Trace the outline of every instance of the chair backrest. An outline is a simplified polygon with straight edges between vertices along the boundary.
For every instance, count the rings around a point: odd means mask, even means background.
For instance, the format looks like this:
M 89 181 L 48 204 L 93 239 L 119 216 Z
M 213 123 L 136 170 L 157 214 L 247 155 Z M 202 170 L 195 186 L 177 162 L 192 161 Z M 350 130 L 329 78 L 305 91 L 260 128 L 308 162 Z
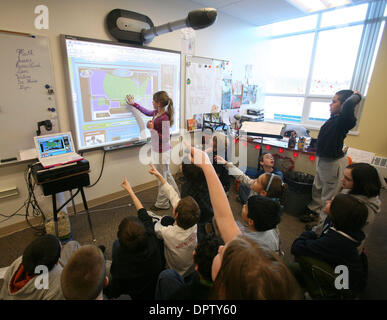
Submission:
M 334 272 L 334 268 L 330 265 L 323 261 L 310 257 L 303 256 L 301 257 L 297 257 L 296 260 L 299 264 L 301 269 L 304 282 L 306 288 L 305 288 L 313 299 L 340 299 L 338 300 L 347 299 L 354 299 L 359 293 L 349 289 L 336 289 L 335 284 L 335 280 L 338 275 Z

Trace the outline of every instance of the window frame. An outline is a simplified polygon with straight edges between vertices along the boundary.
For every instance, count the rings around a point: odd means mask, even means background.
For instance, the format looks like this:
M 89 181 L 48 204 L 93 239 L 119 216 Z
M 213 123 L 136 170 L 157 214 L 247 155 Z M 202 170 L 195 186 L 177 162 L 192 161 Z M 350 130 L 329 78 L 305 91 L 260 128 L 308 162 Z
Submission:
M 265 119 L 265 121 L 270 122 L 302 125 L 309 129 L 320 129 L 324 122 L 322 121 L 308 120 L 311 104 L 313 102 L 326 102 L 328 106 L 333 95 L 322 95 L 310 94 L 313 71 L 313 66 L 315 62 L 319 33 L 324 31 L 354 26 L 363 25 L 362 32 L 356 60 L 349 87 L 355 89 L 364 95 L 362 101 L 356 109 L 355 114 L 358 120 L 356 125 L 350 132 L 350 134 L 358 134 L 358 128 L 363 107 L 375 62 L 377 54 L 376 48 L 379 48 L 383 32 L 386 19 L 385 13 L 387 12 L 386 0 L 382 0 L 368 3 L 366 15 L 364 20 L 348 23 L 321 27 L 322 16 L 326 11 L 320 13 L 316 13 L 317 17 L 315 29 L 309 29 L 301 31 L 272 36 L 264 37 L 263 40 L 271 40 L 299 35 L 314 33 L 313 45 L 304 94 L 293 94 L 277 92 L 264 92 L 264 97 L 268 96 L 281 97 L 300 97 L 304 98 L 304 104 L 300 122 L 281 121 L 273 119 Z

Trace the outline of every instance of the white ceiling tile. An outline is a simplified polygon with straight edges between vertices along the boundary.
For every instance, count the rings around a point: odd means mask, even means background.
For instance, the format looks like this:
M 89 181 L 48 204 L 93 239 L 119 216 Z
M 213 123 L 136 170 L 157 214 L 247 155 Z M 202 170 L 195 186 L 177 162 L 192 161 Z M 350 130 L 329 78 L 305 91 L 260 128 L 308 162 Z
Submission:
M 205 7 L 217 8 L 222 8 L 226 6 L 240 2 L 242 1 L 240 0 L 191 0 L 191 1 L 204 6 Z
M 234 17 L 252 25 L 259 26 L 289 19 L 305 16 L 305 13 L 290 4 L 285 0 L 189 0 L 204 7 L 209 7 L 216 8 L 218 11 Z
M 299 17 L 305 16 L 305 13 L 291 5 L 284 0 L 272 0 L 268 1 L 262 0 L 258 0 L 254 1 L 250 0 L 243 0 L 237 4 L 233 4 L 221 9 L 222 12 L 257 26 L 259 26 L 276 22 Z

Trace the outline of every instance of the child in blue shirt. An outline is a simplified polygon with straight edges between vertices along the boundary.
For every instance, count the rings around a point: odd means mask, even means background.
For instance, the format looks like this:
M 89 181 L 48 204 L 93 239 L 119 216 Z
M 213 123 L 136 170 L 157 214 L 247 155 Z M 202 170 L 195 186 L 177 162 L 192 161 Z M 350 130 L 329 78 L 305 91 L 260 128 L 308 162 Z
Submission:
M 358 251 L 359 246 L 365 237 L 364 233 L 362 229 L 366 223 L 368 215 L 368 211 L 367 206 L 351 195 L 339 193 L 332 201 L 328 201 L 324 211 L 328 216 L 324 224 L 323 232 L 319 238 L 314 231 L 307 231 L 302 233 L 294 242 L 291 248 L 291 252 L 295 257 L 304 256 L 311 257 L 326 262 L 334 268 L 339 265 L 343 265 L 348 268 L 349 276 L 349 289 L 356 291 L 360 291 L 364 289 L 366 284 L 366 267 L 361 256 Z

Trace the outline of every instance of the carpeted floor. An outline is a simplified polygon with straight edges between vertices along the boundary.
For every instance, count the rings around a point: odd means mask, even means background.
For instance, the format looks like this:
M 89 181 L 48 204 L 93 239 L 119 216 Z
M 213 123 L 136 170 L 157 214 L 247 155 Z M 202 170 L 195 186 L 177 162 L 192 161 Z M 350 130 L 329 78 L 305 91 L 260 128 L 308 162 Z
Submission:
M 363 299 L 387 299 L 387 224 L 387 210 L 384 204 L 381 212 L 376 218 L 373 228 L 366 245 L 366 249 L 369 261 L 369 279 L 368 286 Z M 120 221 L 125 217 L 129 215 L 136 215 L 136 211 L 129 197 L 126 197 L 89 210 L 94 231 L 96 238 L 96 244 L 106 246 L 106 255 L 107 259 L 111 259 L 111 248 L 117 232 Z M 0 238 L 0 268 L 10 265 L 14 260 L 22 254 L 24 249 L 37 235 L 33 229 L 27 229 L 8 236 Z M 282 245 L 282 250 L 285 250 L 284 263 L 292 262 L 293 258 L 290 254 L 290 247 L 295 238 L 304 230 L 304 224 L 299 221 L 297 217 L 285 213 L 279 226 Z M 80 212 L 75 215 L 70 217 L 71 226 L 73 238 L 83 244 L 89 244 L 93 243 L 87 219 L 85 212 Z M 153 204 L 157 194 L 157 188 L 153 188 L 148 190 L 140 192 L 137 195 L 142 202 L 145 208 L 149 208 Z M 240 215 L 242 206 L 237 200 L 237 196 L 235 192 L 235 187 L 233 184 L 229 196 L 230 204 L 236 219 L 240 219 Z M 382 202 L 385 204 L 387 200 L 387 190 L 383 190 L 381 196 Z M 162 214 L 167 214 L 171 215 L 171 210 L 162 211 Z

